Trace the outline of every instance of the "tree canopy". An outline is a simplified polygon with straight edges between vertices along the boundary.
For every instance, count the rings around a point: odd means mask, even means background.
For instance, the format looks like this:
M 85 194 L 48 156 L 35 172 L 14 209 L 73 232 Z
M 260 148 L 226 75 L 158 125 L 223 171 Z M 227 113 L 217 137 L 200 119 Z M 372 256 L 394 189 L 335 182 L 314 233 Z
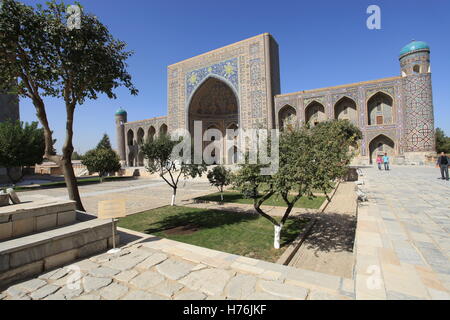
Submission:
M 81 6 L 77 3 L 80 13 L 80 28 L 69 28 L 71 15 L 66 12 L 67 8 L 65 4 L 54 0 L 47 2 L 46 6 L 38 5 L 34 8 L 14 0 L 3 0 L 3 5 L 0 11 L 0 93 L 8 93 L 31 99 L 36 110 L 36 114 L 44 130 L 45 144 L 44 157 L 60 165 L 63 170 L 70 199 L 76 201 L 78 210 L 84 211 L 78 189 L 71 161 L 73 150 L 73 130 L 75 107 L 84 103 L 86 99 L 97 99 L 101 93 L 110 98 L 116 98 L 114 90 L 120 86 L 125 86 L 135 96 L 138 92 L 131 82 L 131 76 L 127 71 L 126 60 L 132 55 L 132 51 L 125 51 L 126 44 L 112 36 L 107 28 L 95 15 L 84 12 Z M 54 154 L 52 133 L 48 119 L 44 100 L 45 96 L 63 99 L 66 112 L 66 135 L 61 154 Z
M 450 154 L 450 137 L 448 137 L 442 129 L 438 128 L 436 130 L 436 151 L 439 153 L 444 152 L 448 154 L 449 152 Z
M 96 149 L 112 149 L 111 143 L 108 135 L 105 133 L 100 141 L 97 146 Z
M 98 172 L 101 180 L 108 173 L 118 172 L 121 168 L 120 160 L 118 154 L 114 150 L 105 148 L 98 148 L 88 151 L 82 158 L 82 164 L 86 166 L 90 172 Z
M 231 183 L 232 173 L 231 175 L 231 170 L 226 168 L 222 165 L 217 165 L 219 166 L 215 166 L 212 170 L 208 172 L 207 177 L 211 185 L 217 187 L 221 194 L 221 199 L 223 202 L 223 195 L 224 187 L 230 184 Z
M 17 121 L 8 121 L 0 123 L 0 166 L 7 168 L 7 172 L 10 179 L 15 183 L 22 179 L 22 175 L 17 178 L 12 175 L 10 169 L 25 166 L 33 166 L 42 163 L 45 146 L 43 129 L 38 127 L 38 122 L 33 122 L 30 124 Z
M 273 223 L 275 231 L 274 247 L 278 249 L 281 230 L 289 216 L 296 202 L 303 196 L 314 197 L 313 190 L 322 190 L 326 193 L 336 180 L 342 177 L 347 173 L 348 165 L 355 154 L 352 150 L 356 148 L 362 134 L 358 128 L 348 121 L 344 120 L 332 120 L 334 121 L 323 122 L 312 128 L 306 126 L 284 131 L 280 136 L 279 151 L 279 168 L 276 174 L 264 176 L 260 174 L 263 164 L 241 164 L 239 171 L 235 174 L 234 185 L 245 195 L 253 199 L 255 211 Z M 264 212 L 261 207 L 265 201 L 275 195 L 280 196 L 286 204 L 286 210 L 280 221 Z

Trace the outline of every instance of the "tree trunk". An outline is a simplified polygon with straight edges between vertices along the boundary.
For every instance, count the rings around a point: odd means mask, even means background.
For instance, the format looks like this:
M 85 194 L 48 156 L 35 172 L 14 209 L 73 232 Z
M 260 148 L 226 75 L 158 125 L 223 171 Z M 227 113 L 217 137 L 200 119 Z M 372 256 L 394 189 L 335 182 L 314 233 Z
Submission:
M 274 225 L 274 248 L 276 249 L 280 249 L 280 245 L 281 231 L 283 227 L 283 224 L 279 224 L 281 225 Z
M 171 206 L 175 206 L 175 202 L 177 189 L 175 188 L 173 188 L 173 193 L 171 202 Z
M 63 159 L 60 163 L 61 167 L 62 165 L 65 180 L 69 197 L 69 199 L 75 201 L 76 203 L 76 209 L 80 211 L 85 212 L 85 210 L 82 204 L 81 198 L 79 192 L 77 184 L 76 176 L 75 176 L 71 160 L 65 159 Z
M 64 144 L 62 150 L 63 156 L 62 154 L 61 163 L 63 168 L 64 176 L 70 200 L 76 201 L 76 206 L 77 210 L 85 212 L 81 199 L 78 188 L 77 181 L 73 168 L 72 163 L 72 155 L 74 150 L 73 143 L 73 118 L 75 109 L 75 105 L 66 102 L 66 110 L 67 114 L 66 125 L 66 136 Z
M 73 114 L 74 116 L 75 105 L 71 105 L 66 102 L 67 121 L 66 122 L 66 139 L 62 150 L 63 156 L 53 154 L 53 143 L 52 132 L 49 126 L 44 103 L 40 97 L 34 95 L 33 99 L 33 103 L 36 109 L 38 118 L 44 130 L 45 146 L 45 151 L 44 158 L 54 162 L 62 167 L 67 188 L 70 201 L 71 200 L 76 201 L 76 208 L 80 211 L 85 211 L 80 198 L 77 182 L 71 161 L 71 157 L 74 149 L 72 144 L 73 132 Z

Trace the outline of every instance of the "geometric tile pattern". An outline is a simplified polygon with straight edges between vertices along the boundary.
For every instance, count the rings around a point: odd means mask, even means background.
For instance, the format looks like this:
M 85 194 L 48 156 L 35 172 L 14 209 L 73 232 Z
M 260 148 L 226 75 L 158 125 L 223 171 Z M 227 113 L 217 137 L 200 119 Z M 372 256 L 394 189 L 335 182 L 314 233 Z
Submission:
M 405 125 L 406 129 L 405 140 L 405 151 L 410 152 L 417 152 L 434 150 L 435 143 L 434 132 L 434 121 L 432 97 L 431 76 L 430 74 L 422 74 L 418 75 L 411 75 L 405 78 L 403 84 L 405 99 Z

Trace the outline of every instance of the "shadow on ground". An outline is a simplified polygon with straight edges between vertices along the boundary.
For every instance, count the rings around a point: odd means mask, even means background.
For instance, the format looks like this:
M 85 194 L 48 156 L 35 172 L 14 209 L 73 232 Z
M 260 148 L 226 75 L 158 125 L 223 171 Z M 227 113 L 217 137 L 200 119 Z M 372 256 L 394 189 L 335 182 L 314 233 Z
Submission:
M 307 249 L 314 250 L 315 253 L 320 252 L 340 252 L 344 251 L 349 252 L 353 252 L 356 228 L 356 217 L 348 214 L 328 213 L 324 213 L 320 214 L 302 214 L 302 218 L 317 218 L 317 220 L 309 235 L 305 240 L 303 244 Z
M 155 223 L 151 224 L 149 228 L 145 230 L 145 233 L 151 234 L 170 231 L 177 229 L 181 232 L 184 230 L 198 231 L 204 229 L 220 227 L 258 219 L 259 215 L 255 214 L 226 212 L 213 210 L 198 211 L 198 208 L 197 210 L 180 214 L 167 216 Z

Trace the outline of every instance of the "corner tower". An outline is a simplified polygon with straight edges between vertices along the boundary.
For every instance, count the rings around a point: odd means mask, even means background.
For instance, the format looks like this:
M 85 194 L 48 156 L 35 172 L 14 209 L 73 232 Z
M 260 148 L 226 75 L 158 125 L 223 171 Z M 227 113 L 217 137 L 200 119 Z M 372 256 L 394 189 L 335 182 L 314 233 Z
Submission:
M 124 128 L 127 121 L 127 112 L 122 108 L 121 108 L 116 111 L 115 116 L 116 130 L 117 148 L 120 160 L 122 164 L 125 164 L 126 160 L 125 141 L 125 130 Z
M 430 58 L 430 48 L 428 44 L 422 41 L 413 41 L 401 49 L 399 58 L 403 80 L 403 104 L 404 122 L 403 147 L 407 161 L 412 162 L 419 162 L 424 161 L 427 154 L 435 152 L 434 112 L 433 109 L 432 88 Z

